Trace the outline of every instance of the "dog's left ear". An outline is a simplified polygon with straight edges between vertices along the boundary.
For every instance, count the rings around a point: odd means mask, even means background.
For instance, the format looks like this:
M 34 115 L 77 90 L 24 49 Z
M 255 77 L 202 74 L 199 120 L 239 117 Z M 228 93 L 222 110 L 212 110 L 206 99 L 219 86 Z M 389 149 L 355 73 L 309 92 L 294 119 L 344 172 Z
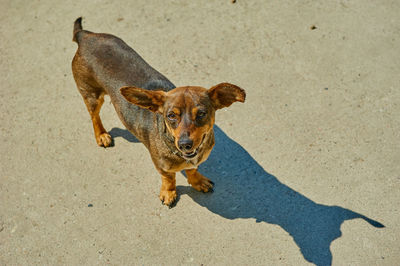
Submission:
M 152 91 L 134 87 L 123 87 L 119 89 L 121 93 L 127 101 L 131 103 L 139 106 L 143 108 L 148 109 L 153 112 L 158 112 L 162 113 L 163 111 L 162 107 L 163 107 L 165 100 L 165 91 Z
M 212 100 L 214 108 L 216 109 L 220 109 L 225 107 L 229 107 L 232 103 L 239 101 L 240 102 L 245 102 L 245 100 L 246 94 L 244 90 L 237 86 L 229 83 L 221 83 L 213 87 L 208 90 L 208 95 L 211 100 Z

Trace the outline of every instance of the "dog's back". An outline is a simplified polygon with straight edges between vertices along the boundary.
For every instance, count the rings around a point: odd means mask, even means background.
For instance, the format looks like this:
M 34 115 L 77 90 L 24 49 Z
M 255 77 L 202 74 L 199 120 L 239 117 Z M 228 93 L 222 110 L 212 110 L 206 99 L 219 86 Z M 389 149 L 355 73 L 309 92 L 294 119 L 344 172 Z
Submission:
M 94 113 L 101 106 L 103 95 L 108 94 L 118 114 L 124 125 L 146 144 L 140 135 L 146 135 L 148 131 L 152 130 L 152 124 L 154 114 L 129 103 L 120 95 L 119 88 L 126 86 L 134 86 L 143 88 L 149 90 L 161 90 L 168 91 L 176 87 L 169 80 L 145 62 L 141 56 L 140 56 L 121 39 L 115 36 L 108 34 L 90 32 L 82 29 L 80 17 L 74 22 L 73 41 L 78 42 L 78 49 L 72 62 L 72 68 L 75 80 L 88 108 L 90 114 L 92 108 Z M 141 121 L 139 129 L 136 121 Z
M 79 47 L 77 52 L 78 58 L 75 55 L 74 61 L 79 59 L 79 66 L 90 69 L 96 77 L 104 77 L 100 80 L 96 80 L 101 86 L 108 90 L 107 93 L 112 93 L 111 89 L 129 85 L 151 90 L 154 89 L 154 82 L 158 86 L 157 89 L 169 90 L 175 87 L 168 79 L 150 66 L 147 62 L 122 40 L 115 36 L 108 34 L 90 32 L 82 29 L 80 17 L 75 22 L 73 40 L 77 42 Z

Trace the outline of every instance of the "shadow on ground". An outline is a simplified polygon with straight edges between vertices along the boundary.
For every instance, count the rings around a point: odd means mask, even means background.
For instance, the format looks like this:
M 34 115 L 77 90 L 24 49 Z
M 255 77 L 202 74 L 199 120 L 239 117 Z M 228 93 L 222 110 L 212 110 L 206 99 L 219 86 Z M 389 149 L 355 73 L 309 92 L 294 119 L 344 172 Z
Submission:
M 113 140 L 118 137 L 121 137 L 130 142 L 134 143 L 138 143 L 140 141 L 126 129 L 115 128 L 115 127 L 108 132 L 112 138 Z
M 200 172 L 216 183 L 214 194 L 206 194 L 198 192 L 187 186 L 178 186 L 178 194 L 186 194 L 200 205 L 219 215 L 228 219 L 245 218 L 254 218 L 258 222 L 264 222 L 278 225 L 291 235 L 307 261 L 320 265 L 331 265 L 332 257 L 330 246 L 333 241 L 341 236 L 340 226 L 344 221 L 359 218 L 364 220 L 375 227 L 381 228 L 385 226 L 363 215 L 338 206 L 329 206 L 318 204 L 283 184 L 274 176 L 265 171 L 240 145 L 228 137 L 219 127 L 214 126 L 216 144 L 208 160 L 199 167 Z M 133 142 L 127 130 L 118 129 L 120 135 L 129 141 Z

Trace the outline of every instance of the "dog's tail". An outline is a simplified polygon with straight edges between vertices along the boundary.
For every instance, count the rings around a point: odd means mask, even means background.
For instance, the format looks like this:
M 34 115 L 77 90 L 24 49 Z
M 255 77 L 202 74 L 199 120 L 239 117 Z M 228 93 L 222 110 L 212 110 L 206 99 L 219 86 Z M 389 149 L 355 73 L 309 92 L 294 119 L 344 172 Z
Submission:
M 73 34 L 73 39 L 72 39 L 73 41 L 78 43 L 78 36 L 77 36 L 80 31 L 82 31 L 82 25 L 81 20 L 82 22 L 82 17 L 80 17 L 76 19 L 74 23 Z

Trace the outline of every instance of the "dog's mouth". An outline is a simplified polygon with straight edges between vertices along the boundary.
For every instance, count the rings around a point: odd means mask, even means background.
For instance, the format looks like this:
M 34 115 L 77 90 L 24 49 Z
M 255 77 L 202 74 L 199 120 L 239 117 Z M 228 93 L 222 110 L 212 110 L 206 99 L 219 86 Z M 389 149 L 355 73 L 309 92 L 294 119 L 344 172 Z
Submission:
M 203 146 L 206 135 L 207 134 L 204 134 L 199 146 L 194 150 L 190 152 L 182 152 L 182 157 L 187 160 L 189 160 L 193 159 L 198 155 L 199 151 L 201 148 Z
M 189 160 L 195 158 L 198 154 L 198 149 L 200 148 L 198 148 L 193 151 L 189 153 L 184 153 L 183 151 L 182 156 L 183 158 Z

